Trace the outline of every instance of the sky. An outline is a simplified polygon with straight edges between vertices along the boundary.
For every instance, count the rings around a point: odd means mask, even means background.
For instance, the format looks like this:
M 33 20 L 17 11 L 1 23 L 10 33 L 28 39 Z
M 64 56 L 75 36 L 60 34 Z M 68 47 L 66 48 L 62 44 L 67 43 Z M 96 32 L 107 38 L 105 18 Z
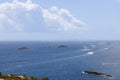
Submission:
M 0 41 L 71 41 L 90 40 L 120 40 L 120 0 L 0 0 Z

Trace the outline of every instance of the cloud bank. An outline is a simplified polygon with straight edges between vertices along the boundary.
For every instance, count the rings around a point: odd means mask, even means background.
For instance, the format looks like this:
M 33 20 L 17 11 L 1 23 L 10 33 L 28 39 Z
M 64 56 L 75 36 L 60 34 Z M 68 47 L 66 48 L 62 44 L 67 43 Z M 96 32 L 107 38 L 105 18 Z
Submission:
M 57 26 L 58 28 L 58 30 L 66 30 L 64 31 L 71 29 L 75 29 L 73 28 L 84 26 L 85 24 L 85 23 L 77 19 L 72 15 L 71 14 L 68 10 L 64 9 L 58 9 L 58 8 L 54 6 L 55 7 L 51 7 L 48 11 L 47 9 L 42 9 L 43 17 L 46 23 L 50 26 Z
M 10 31 L 16 32 L 14 31 L 19 32 L 17 31 L 21 32 L 26 31 L 26 32 L 39 31 L 39 32 L 43 31 L 43 32 L 51 29 L 52 30 L 61 31 L 65 31 L 72 30 L 78 28 L 79 28 L 86 25 L 84 22 L 76 18 L 71 14 L 69 10 L 65 9 L 60 9 L 55 6 L 52 7 L 48 9 L 43 8 L 38 4 L 32 2 L 32 0 L 28 0 L 25 2 L 20 2 L 16 0 L 11 1 L 13 2 L 8 2 L 0 3 L 0 32 L 12 32 Z

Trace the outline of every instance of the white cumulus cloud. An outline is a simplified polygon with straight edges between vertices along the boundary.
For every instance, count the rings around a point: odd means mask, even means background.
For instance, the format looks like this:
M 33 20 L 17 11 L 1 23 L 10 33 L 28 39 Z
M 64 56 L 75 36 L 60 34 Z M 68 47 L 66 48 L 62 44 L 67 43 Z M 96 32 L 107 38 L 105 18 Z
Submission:
M 44 19 L 49 26 L 56 26 L 54 27 L 58 26 L 58 30 L 66 30 L 64 31 L 68 30 L 73 29 L 77 27 L 85 26 L 85 23 L 76 18 L 72 15 L 71 14 L 68 10 L 64 9 L 58 9 L 58 8 L 54 6 L 55 7 L 51 7 L 51 8 L 47 10 L 48 9 L 44 9 L 42 10 Z
M 27 27 L 27 24 L 31 24 L 26 22 L 28 18 L 27 19 L 27 14 L 32 14 L 34 10 L 37 10 L 38 9 L 38 5 L 37 4 L 33 4 L 31 1 L 31 0 L 26 1 L 25 3 L 17 1 L 18 0 L 13 0 L 13 2 L 11 3 L 7 2 L 3 3 L 0 4 L 0 29 L 4 29 L 6 32 L 6 30 L 10 31 L 8 30 L 12 31 L 16 30 L 19 31 L 23 30 L 26 25 Z
M 0 32 L 3 31 L 37 31 L 35 30 L 39 31 L 43 31 L 47 29 L 49 30 L 50 29 L 54 29 L 58 31 L 65 31 L 74 29 L 78 27 L 85 26 L 86 24 L 80 20 L 76 18 L 71 14 L 69 10 L 65 9 L 59 9 L 56 7 L 55 6 L 48 9 L 43 8 L 38 4 L 32 2 L 32 0 L 28 0 L 25 2 L 21 2 L 17 0 L 13 0 L 13 2 L 8 2 L 0 3 Z M 52 27 L 47 27 L 50 26 Z

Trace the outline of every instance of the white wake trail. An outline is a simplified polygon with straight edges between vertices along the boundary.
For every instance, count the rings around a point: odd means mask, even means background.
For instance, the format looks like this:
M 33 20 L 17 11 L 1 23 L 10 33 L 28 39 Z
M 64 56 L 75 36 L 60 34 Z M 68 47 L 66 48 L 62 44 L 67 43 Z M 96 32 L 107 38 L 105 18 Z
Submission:
M 27 66 L 35 65 L 44 64 L 57 62 L 69 60 L 79 58 L 85 56 L 93 55 L 94 53 L 93 52 L 89 52 L 84 55 L 80 55 L 69 57 L 64 58 L 60 59 L 55 59 L 48 61 L 47 61 L 36 63 L 29 64 L 29 62 L 27 65 L 27 63 L 23 65 L 24 64 L 20 64 L 14 67 L 5 69 L 6 70 L 16 69 L 19 68 Z
M 102 63 L 102 65 L 120 65 L 120 63 Z

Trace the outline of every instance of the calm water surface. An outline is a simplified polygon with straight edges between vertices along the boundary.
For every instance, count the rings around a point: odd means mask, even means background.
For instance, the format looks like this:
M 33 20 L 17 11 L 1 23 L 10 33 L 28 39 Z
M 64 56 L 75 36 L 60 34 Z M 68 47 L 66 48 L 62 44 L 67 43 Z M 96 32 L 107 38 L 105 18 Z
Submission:
M 89 70 L 101 72 L 109 74 L 113 76 L 112 80 L 120 80 L 120 42 L 118 41 L 86 41 L 84 42 L 0 42 L 0 71 L 4 73 L 4 74 L 8 74 L 12 73 L 17 74 L 26 74 L 24 75 L 39 77 L 37 78 L 47 77 L 51 80 L 110 80 L 107 78 L 99 76 L 87 75 L 80 73 L 85 70 Z M 16 49 L 21 47 L 27 47 L 30 49 L 22 51 Z M 58 47 L 59 45 L 63 45 L 63 44 L 68 46 L 69 47 L 59 48 Z

